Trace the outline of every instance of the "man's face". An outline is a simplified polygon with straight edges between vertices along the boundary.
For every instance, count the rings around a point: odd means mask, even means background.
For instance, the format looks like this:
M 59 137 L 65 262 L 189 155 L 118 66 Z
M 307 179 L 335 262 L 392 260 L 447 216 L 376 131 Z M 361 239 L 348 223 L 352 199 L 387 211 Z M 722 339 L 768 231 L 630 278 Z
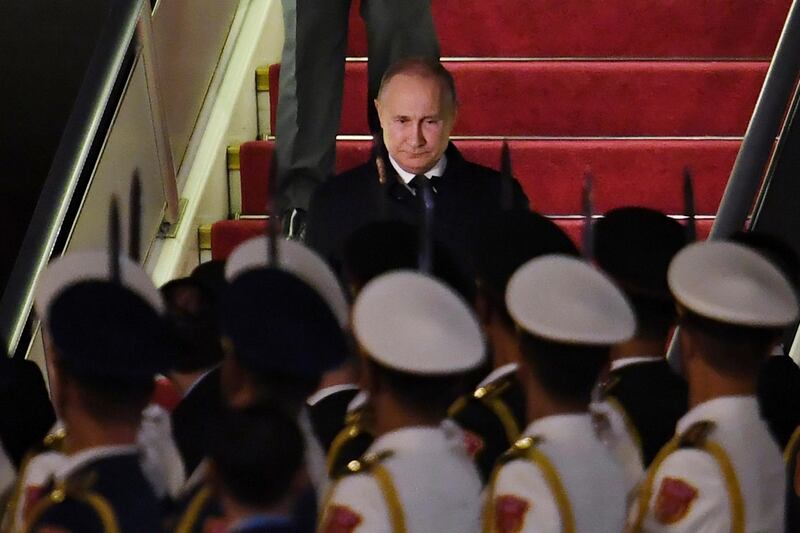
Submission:
M 414 174 L 423 174 L 432 168 L 441 157 L 447 146 L 456 115 L 456 111 L 438 80 L 411 74 L 398 74 L 391 79 L 375 102 L 383 131 L 384 141 L 389 153 L 404 171 Z

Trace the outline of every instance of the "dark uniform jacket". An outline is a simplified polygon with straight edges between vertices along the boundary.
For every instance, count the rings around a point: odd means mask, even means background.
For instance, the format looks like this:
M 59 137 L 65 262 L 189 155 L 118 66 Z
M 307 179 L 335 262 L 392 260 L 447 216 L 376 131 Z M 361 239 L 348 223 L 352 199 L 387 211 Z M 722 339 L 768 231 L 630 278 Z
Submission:
M 173 411 L 171 416 L 173 436 L 184 465 L 185 473 L 188 479 L 206 454 L 210 429 L 222 408 L 222 399 L 220 387 L 220 372 L 218 368 L 211 371 L 203 377 L 199 381 L 181 401 Z
M 793 432 L 800 424 L 800 368 L 788 355 L 770 356 L 765 362 L 760 373 L 757 394 L 762 415 L 768 425 L 773 436 L 781 449 L 785 449 Z
M 19 468 L 24 457 L 31 448 L 41 443 L 55 422 L 55 416 L 41 372 L 35 362 L 0 357 L 0 443 L 15 466 Z
M 488 383 L 479 385 L 473 393 L 457 400 L 450 409 L 449 415 L 464 431 L 467 450 L 475 462 L 484 483 L 488 482 L 497 460 L 505 452 L 516 442 L 526 425 L 524 394 L 515 373 L 515 368 Z
M 311 200 L 307 230 L 307 243 L 324 257 L 334 260 L 348 236 L 363 225 L 380 220 L 399 220 L 415 225 L 420 219 L 420 201 L 401 180 L 388 160 L 385 165 L 387 172 L 387 185 L 380 184 L 375 160 L 366 163 L 327 181 L 318 187 Z M 435 192 L 434 226 L 436 238 L 449 248 L 459 263 L 468 267 L 472 262 L 472 249 L 489 221 L 502 209 L 528 208 L 528 201 L 518 182 L 505 177 L 491 169 L 465 160 L 452 143 L 446 149 L 447 164 L 444 175 L 431 181 Z
M 615 398 L 623 408 L 638 433 L 641 444 L 644 467 L 648 467 L 659 451 L 674 435 L 677 422 L 688 410 L 688 390 L 686 382 L 672 371 L 667 361 L 662 360 L 633 363 L 611 371 L 604 389 L 605 399 Z
M 32 507 L 30 517 L 31 531 L 49 527 L 56 531 L 67 531 L 85 533 L 103 533 L 116 530 L 122 533 L 158 533 L 162 531 L 162 518 L 158 500 L 141 469 L 138 456 L 134 452 L 106 457 L 101 457 L 89 462 L 70 474 L 64 482 L 54 485 L 48 495 Z

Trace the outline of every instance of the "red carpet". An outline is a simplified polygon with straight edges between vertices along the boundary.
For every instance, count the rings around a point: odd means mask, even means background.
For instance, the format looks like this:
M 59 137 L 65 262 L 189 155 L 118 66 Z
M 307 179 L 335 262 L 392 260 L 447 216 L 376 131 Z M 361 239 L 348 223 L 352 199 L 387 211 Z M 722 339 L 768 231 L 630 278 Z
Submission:
M 558 136 L 693 136 L 697 135 L 736 136 L 744 133 L 769 65 L 765 62 L 626 62 L 538 61 L 534 62 L 452 62 L 445 64 L 455 77 L 461 103 L 459 117 L 454 131 L 455 135 Z M 348 63 L 340 132 L 344 134 L 364 134 L 369 132 L 366 120 L 366 63 Z M 270 93 L 274 131 L 278 91 L 273 89 Z M 276 72 L 271 75 L 270 88 L 278 87 Z
M 739 146 L 739 141 L 636 140 L 538 141 L 518 140 L 509 142 L 514 171 L 536 211 L 551 215 L 580 213 L 580 197 L 584 170 L 590 165 L 596 178 L 595 191 L 596 210 L 601 212 L 624 205 L 642 205 L 677 214 L 683 212 L 682 182 L 683 168 L 688 165 L 694 172 L 698 214 L 711 215 L 715 213 Z M 273 143 L 265 140 L 242 144 L 240 152 L 242 195 L 242 214 L 263 214 L 267 199 L 267 185 L 263 170 L 270 167 Z M 462 140 L 455 143 L 467 158 L 490 167 L 499 168 L 502 141 Z M 370 141 L 340 141 L 337 152 L 337 173 L 358 165 L 369 157 L 371 146 Z
M 787 0 L 564 0 L 433 0 L 431 4 L 444 57 L 636 57 L 647 58 L 696 57 L 771 57 L 791 2 Z M 367 56 L 365 30 L 357 9 L 353 9 L 350 26 L 351 35 L 349 55 L 359 57 Z
M 578 242 L 583 222 L 580 213 L 580 192 L 584 171 L 589 165 L 595 176 L 596 212 L 624 205 L 644 205 L 678 215 L 682 213 L 682 169 L 688 165 L 694 172 L 698 215 L 715 214 L 743 134 L 748 123 L 789 6 L 790 0 L 657 0 L 646 2 L 623 0 L 431 0 L 444 57 L 471 59 L 445 62 L 455 77 L 462 107 L 454 134 L 474 138 L 456 142 L 468 158 L 497 168 L 502 141 L 486 137 L 509 137 L 515 173 L 536 210 L 552 216 Z M 267 192 L 266 175 L 273 149 L 270 142 L 253 142 L 241 146 L 242 214 L 263 215 Z M 366 62 L 347 63 L 341 133 L 366 134 Z M 243 238 L 263 232 L 264 220 L 239 220 L 218 222 L 212 229 L 213 257 L 224 258 Z M 367 160 L 370 148 L 368 141 L 339 140 L 337 154 L 338 172 Z M 354 12 L 351 18 L 350 56 L 366 56 L 363 23 Z M 279 65 L 271 68 L 270 99 L 273 121 L 276 114 Z M 706 237 L 713 221 L 698 220 L 699 237 Z

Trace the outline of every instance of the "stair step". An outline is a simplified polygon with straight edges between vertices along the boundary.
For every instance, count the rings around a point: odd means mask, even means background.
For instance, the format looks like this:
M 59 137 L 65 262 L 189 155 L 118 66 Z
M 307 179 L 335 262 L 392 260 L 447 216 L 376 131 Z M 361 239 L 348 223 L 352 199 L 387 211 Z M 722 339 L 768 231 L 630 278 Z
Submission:
M 534 209 L 545 214 L 560 215 L 581 212 L 580 196 L 584 171 L 589 166 L 595 176 L 595 200 L 597 213 L 625 205 L 642 205 L 674 214 L 683 213 L 682 178 L 684 166 L 690 166 L 695 177 L 695 193 L 697 214 L 712 215 L 716 212 L 740 144 L 738 140 L 626 140 L 510 140 L 509 145 L 515 175 L 522 185 Z M 263 214 L 267 201 L 267 170 L 270 166 L 274 145 L 273 141 L 252 141 L 240 146 L 242 214 Z M 498 169 L 502 142 L 497 140 L 456 140 L 455 144 L 467 159 Z M 370 157 L 371 142 L 366 140 L 337 141 L 337 173 L 361 164 Z
M 758 61 L 751 62 L 597 61 L 553 61 L 507 62 L 477 61 L 445 63 L 456 79 L 461 105 L 454 135 L 558 136 L 738 136 L 744 133 L 762 85 L 769 63 Z M 345 85 L 340 132 L 344 134 L 368 134 L 366 115 L 366 62 L 349 62 L 346 66 Z M 277 106 L 279 64 L 270 67 L 270 102 L 273 133 Z
M 650 1 L 612 0 L 514 0 L 492 1 L 434 0 L 432 8 L 443 56 L 550 57 L 771 57 L 790 6 L 791 0 L 729 0 L 722 2 L 687 0 Z M 358 6 L 351 10 L 349 56 L 367 56 L 367 48 L 364 24 L 358 14 Z
M 238 245 L 250 238 L 263 234 L 266 230 L 267 219 L 241 219 L 239 220 L 225 220 L 214 223 L 211 229 L 211 243 L 212 259 L 217 260 L 225 260 Z M 581 217 L 553 217 L 554 221 L 580 246 L 582 230 L 584 223 Z M 699 239 L 706 239 L 713 223 L 713 219 L 697 219 L 696 224 Z

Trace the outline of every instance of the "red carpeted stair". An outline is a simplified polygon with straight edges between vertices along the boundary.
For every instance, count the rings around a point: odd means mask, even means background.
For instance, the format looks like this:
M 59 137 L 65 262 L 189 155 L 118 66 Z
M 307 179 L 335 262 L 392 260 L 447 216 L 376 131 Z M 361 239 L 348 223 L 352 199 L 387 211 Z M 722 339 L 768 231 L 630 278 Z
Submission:
M 536 210 L 554 217 L 577 241 L 580 225 L 580 191 L 584 169 L 589 165 L 594 172 L 596 209 L 600 212 L 623 205 L 646 205 L 674 215 L 682 214 L 682 169 L 688 164 L 694 172 L 698 215 L 714 215 L 791 2 L 787 0 L 660 0 L 649 2 L 614 0 L 433 0 L 433 10 L 446 65 L 455 75 L 461 106 L 455 133 L 457 146 L 472 160 L 497 168 L 503 138 L 508 138 L 515 172 Z M 241 215 L 263 215 L 266 198 L 266 176 L 272 153 L 272 141 L 256 141 L 241 146 Z M 350 135 L 366 135 L 366 62 L 353 60 L 347 63 L 341 132 Z M 216 223 L 211 234 L 214 258 L 224 258 L 239 241 L 263 230 L 264 220 L 235 220 Z M 343 139 L 337 143 L 337 171 L 361 164 L 369 155 L 368 137 Z M 351 20 L 350 56 L 366 56 L 364 30 L 355 6 Z M 279 65 L 270 68 L 270 102 L 273 121 L 276 109 Z M 698 234 L 706 236 L 713 220 L 698 220 Z

